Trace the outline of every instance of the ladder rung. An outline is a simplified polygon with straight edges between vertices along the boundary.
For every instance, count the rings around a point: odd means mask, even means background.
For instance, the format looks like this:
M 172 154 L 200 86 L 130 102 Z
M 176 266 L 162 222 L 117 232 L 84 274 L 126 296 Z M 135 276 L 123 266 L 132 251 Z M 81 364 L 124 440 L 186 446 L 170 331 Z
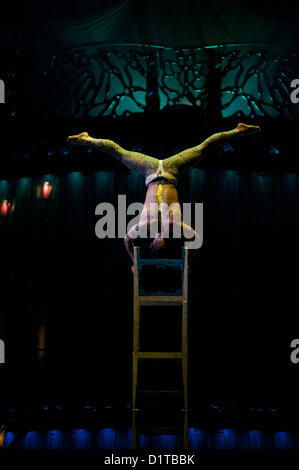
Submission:
M 182 352 L 135 352 L 132 354 L 135 354 L 138 359 L 160 359 L 167 358 L 171 359 L 172 358 L 176 359 L 180 359 L 184 356 Z
M 158 394 L 162 394 L 160 393 L 167 394 L 171 394 L 175 395 L 182 394 L 183 392 L 183 390 L 144 390 L 140 389 L 142 390 L 138 390 L 138 393 L 145 394 L 153 394 L 151 395 Z
M 156 267 L 159 266 L 177 266 L 181 268 L 185 267 L 184 266 L 184 261 L 181 260 L 183 259 L 158 259 L 160 260 L 154 259 L 139 259 L 139 266 L 152 265 Z
M 172 295 L 166 296 L 161 296 L 137 296 L 137 298 L 141 305 L 156 305 L 158 306 L 162 304 L 165 305 L 180 305 L 183 303 L 184 297 L 182 296 L 170 296 Z

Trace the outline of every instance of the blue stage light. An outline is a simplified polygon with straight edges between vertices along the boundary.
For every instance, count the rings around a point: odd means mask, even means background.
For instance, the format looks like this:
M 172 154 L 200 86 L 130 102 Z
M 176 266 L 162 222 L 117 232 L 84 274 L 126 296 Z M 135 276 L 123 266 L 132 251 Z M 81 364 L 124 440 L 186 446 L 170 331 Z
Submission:
M 66 146 L 62 146 L 64 147 L 61 147 L 59 151 L 61 155 L 65 156 L 69 154 L 70 153 L 70 149 Z
M 95 408 L 91 405 L 89 405 L 85 404 L 84 406 L 83 404 L 83 409 L 88 410 L 92 410 Z
M 268 150 L 269 154 L 272 155 L 277 155 L 281 152 L 272 144 L 270 144 Z
M 234 148 L 229 144 L 224 144 L 222 148 L 224 152 L 233 152 L 234 150 Z

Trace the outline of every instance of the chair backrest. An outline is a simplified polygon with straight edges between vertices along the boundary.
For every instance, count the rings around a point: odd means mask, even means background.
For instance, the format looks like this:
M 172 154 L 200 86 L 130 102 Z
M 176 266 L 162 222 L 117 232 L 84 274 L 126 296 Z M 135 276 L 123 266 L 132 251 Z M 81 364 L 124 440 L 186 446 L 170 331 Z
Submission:
M 140 247 L 134 247 L 134 270 L 136 294 L 140 296 L 150 296 L 154 295 L 169 296 L 178 296 L 183 295 L 184 283 L 184 279 L 187 274 L 188 268 L 188 250 L 183 247 L 182 250 L 182 255 L 180 259 L 144 259 L 140 257 Z

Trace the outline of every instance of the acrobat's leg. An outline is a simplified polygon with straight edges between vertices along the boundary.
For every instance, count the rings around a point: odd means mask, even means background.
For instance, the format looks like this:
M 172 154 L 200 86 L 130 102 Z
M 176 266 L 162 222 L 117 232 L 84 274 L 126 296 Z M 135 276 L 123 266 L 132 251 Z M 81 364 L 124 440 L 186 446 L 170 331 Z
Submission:
M 260 131 L 259 126 L 247 125 L 240 122 L 235 129 L 228 131 L 216 133 L 208 138 L 199 145 L 183 151 L 175 155 L 164 160 L 163 165 L 167 171 L 176 176 L 180 173 L 193 167 L 212 150 L 221 145 L 226 141 L 244 135 L 248 135 L 256 133 Z
M 149 156 L 138 152 L 130 151 L 125 150 L 119 145 L 113 141 L 106 139 L 98 139 L 90 137 L 87 132 L 80 133 L 82 134 L 67 137 L 69 142 L 73 144 L 89 146 L 96 149 L 107 153 L 114 157 L 116 160 L 120 161 L 131 170 L 134 170 L 146 177 L 158 168 L 159 164 L 158 159 Z

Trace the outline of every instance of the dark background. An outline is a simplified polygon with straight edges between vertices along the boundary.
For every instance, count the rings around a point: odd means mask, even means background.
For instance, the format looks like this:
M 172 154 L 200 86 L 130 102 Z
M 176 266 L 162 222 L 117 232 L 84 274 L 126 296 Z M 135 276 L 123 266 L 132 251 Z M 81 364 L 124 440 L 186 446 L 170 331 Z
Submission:
M 1 415 L 16 422 L 40 423 L 45 410 L 52 412 L 52 420 L 71 419 L 78 423 L 91 418 L 84 416 L 84 407 L 125 409 L 131 400 L 132 298 L 132 276 L 122 240 L 97 239 L 94 232 L 96 206 L 100 201 L 116 202 L 118 194 L 127 194 L 128 202 L 143 201 L 145 187 L 142 180 L 102 153 L 89 155 L 86 149 L 72 149 L 64 144 L 67 135 L 86 130 L 92 135 L 112 138 L 125 147 L 141 146 L 141 150 L 161 158 L 198 143 L 215 131 L 231 129 L 240 121 L 261 125 L 261 134 L 234 142 L 232 151 L 217 150 L 201 165 L 182 177 L 179 183 L 181 202 L 204 202 L 204 243 L 195 261 L 190 280 L 189 330 L 190 378 L 190 410 L 203 419 L 223 420 L 228 424 L 245 421 L 273 425 L 273 412 L 277 423 L 295 427 L 298 414 L 297 392 L 299 366 L 290 362 L 290 341 L 298 336 L 298 190 L 298 119 L 293 118 L 237 114 L 222 119 L 219 108 L 191 106 L 152 110 L 148 108 L 142 113 L 118 117 L 106 116 L 73 118 L 60 116 L 43 100 L 44 92 L 35 74 L 50 62 L 53 52 L 63 48 L 63 30 L 67 47 L 78 44 L 73 22 L 99 16 L 116 2 L 89 2 L 82 3 L 64 2 L 25 3 L 18 9 L 8 5 L 2 35 L 2 71 L 13 69 L 16 76 L 11 78 L 13 94 L 1 108 L 1 180 L 6 181 L 7 193 L 17 204 L 11 217 L 1 217 L 1 335 L 6 345 L 6 364 L 1 370 Z M 297 50 L 297 36 L 290 33 L 297 15 L 291 4 L 265 6 L 255 2 L 231 2 L 232 12 L 237 7 L 261 21 L 252 24 L 251 32 L 259 41 L 264 21 L 278 21 L 282 31 L 288 31 L 283 40 L 291 50 Z M 155 31 L 155 23 L 160 11 L 155 3 L 147 2 L 142 15 L 134 1 L 130 3 L 140 21 L 122 25 L 123 40 L 116 34 L 115 42 L 145 42 L 159 45 L 166 36 L 164 19 Z M 209 34 L 188 27 L 192 14 L 202 6 L 208 24 L 214 13 L 198 1 L 186 6 L 185 30 L 180 31 L 180 45 L 175 37 L 176 28 L 169 27 L 167 45 L 200 47 L 210 44 Z M 173 320 L 170 314 L 152 311 L 144 319 L 148 333 L 156 345 L 167 348 Z M 219 41 L 235 41 L 242 28 L 224 28 Z M 49 200 L 35 196 L 45 181 L 50 181 L 53 189 Z M 41 331 L 47 332 L 43 353 L 37 349 Z M 212 4 L 221 17 L 220 3 Z M 268 152 L 272 145 L 279 150 L 278 154 Z M 51 21 L 61 21 L 57 32 Z M 111 31 L 107 36 L 107 43 L 114 39 Z M 59 418 L 57 410 L 64 410 L 63 418 Z M 169 371 L 169 384 L 175 380 Z M 169 2 L 163 2 L 164 13 Z M 165 370 L 157 377 L 164 378 Z

